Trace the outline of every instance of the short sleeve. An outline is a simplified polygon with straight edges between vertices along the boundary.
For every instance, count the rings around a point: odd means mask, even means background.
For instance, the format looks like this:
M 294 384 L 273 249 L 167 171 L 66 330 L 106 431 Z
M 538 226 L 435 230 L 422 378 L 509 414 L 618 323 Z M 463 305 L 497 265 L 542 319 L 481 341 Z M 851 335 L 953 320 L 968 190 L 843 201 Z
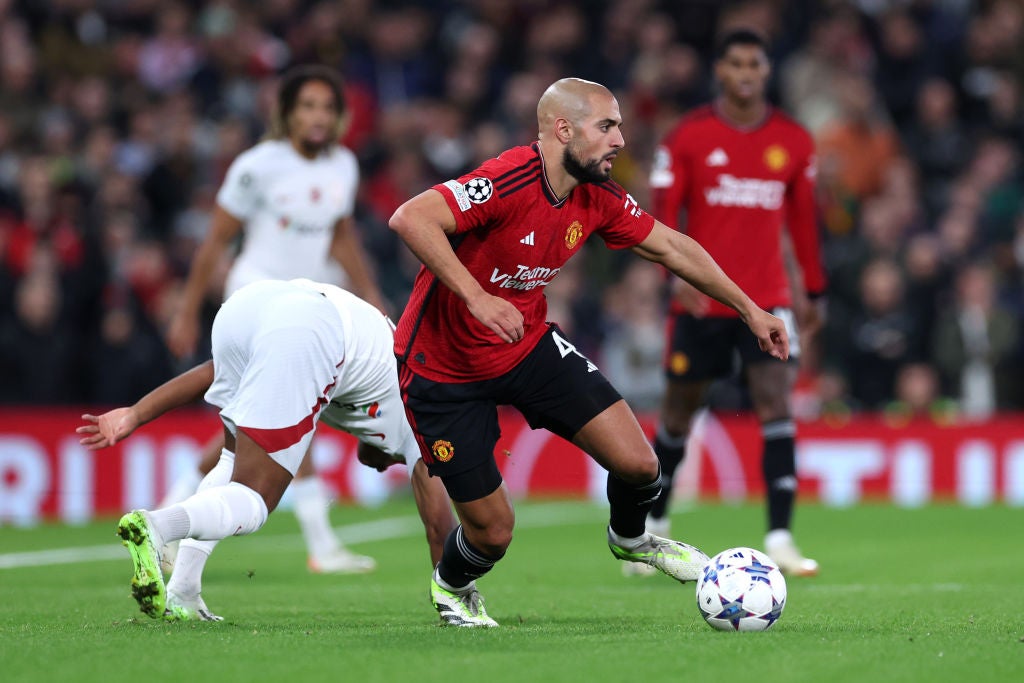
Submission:
M 216 197 L 217 204 L 234 217 L 243 221 L 249 219 L 258 207 L 260 194 L 258 177 L 256 173 L 251 154 L 243 154 L 234 161 L 229 168 L 224 181 Z
M 605 183 L 602 187 L 603 204 L 604 226 L 597 231 L 608 247 L 616 250 L 634 247 L 644 241 L 650 234 L 653 229 L 655 221 L 654 217 L 642 209 L 633 197 L 617 184 Z
M 457 179 L 452 179 L 432 187 L 441 193 L 452 212 L 456 222 L 456 232 L 467 232 L 487 223 L 495 216 L 501 214 L 501 205 L 505 202 L 496 191 L 497 160 L 491 159 L 475 170 Z

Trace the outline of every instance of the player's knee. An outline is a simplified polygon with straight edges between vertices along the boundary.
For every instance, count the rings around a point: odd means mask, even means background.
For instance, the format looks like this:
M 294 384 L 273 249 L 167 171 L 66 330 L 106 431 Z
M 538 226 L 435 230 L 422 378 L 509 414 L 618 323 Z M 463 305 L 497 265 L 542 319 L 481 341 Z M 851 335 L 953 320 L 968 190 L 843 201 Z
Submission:
M 692 405 L 687 396 L 676 392 L 670 392 L 663 403 L 660 413 L 661 428 L 673 437 L 679 437 L 688 433 L 695 413 L 700 404 Z
M 513 535 L 513 529 L 511 525 L 501 524 L 495 524 L 481 531 L 484 532 L 477 536 L 475 544 L 478 548 L 490 558 L 497 559 L 503 556 L 506 552 L 511 543 Z
M 660 463 L 652 451 L 640 452 L 628 461 L 616 467 L 612 474 L 628 484 L 642 486 L 654 481 L 660 477 Z
M 234 528 L 233 535 L 243 535 L 253 533 L 263 526 L 269 516 L 269 508 L 263 497 L 255 491 L 244 485 L 233 481 L 226 488 L 226 498 L 231 509 Z

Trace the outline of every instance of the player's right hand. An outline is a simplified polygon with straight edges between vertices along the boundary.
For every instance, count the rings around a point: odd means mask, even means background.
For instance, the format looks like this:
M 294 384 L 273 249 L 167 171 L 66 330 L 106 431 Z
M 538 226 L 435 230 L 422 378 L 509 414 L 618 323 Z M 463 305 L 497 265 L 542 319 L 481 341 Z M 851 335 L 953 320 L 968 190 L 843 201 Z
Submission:
M 672 299 L 686 310 L 686 312 L 696 318 L 701 318 L 706 315 L 710 307 L 711 299 L 684 280 L 676 278 L 672 282 Z
M 173 316 L 166 335 L 166 344 L 173 355 L 179 359 L 191 356 L 195 351 L 199 334 L 199 325 L 197 317 L 183 312 L 178 312 Z
M 80 444 L 85 446 L 90 450 L 96 450 L 111 446 L 129 436 L 140 424 L 135 409 L 131 407 L 116 408 L 99 416 L 84 413 L 81 418 L 89 424 L 76 428 L 76 433 L 84 435 L 80 440 Z
M 524 335 L 524 318 L 521 312 L 512 304 L 504 299 L 485 293 L 466 303 L 472 315 L 505 342 L 514 343 L 522 339 Z

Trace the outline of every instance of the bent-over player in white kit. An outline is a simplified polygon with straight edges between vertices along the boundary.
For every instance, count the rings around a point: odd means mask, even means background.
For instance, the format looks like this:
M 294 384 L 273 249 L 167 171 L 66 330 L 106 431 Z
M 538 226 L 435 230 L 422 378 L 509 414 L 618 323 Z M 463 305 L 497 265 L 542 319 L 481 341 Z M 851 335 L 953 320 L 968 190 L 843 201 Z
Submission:
M 214 270 L 232 242 L 242 236 L 242 246 L 229 271 L 224 288 L 225 298 L 252 281 L 303 278 L 349 287 L 372 304 L 383 308 L 383 300 L 366 266 L 367 258 L 358 238 L 352 217 L 359 176 L 357 161 L 350 150 L 337 144 L 345 108 L 340 80 L 332 70 L 318 66 L 302 66 L 283 76 L 270 138 L 241 154 L 232 164 L 219 191 L 209 232 L 196 253 L 178 310 L 168 330 L 167 345 L 178 358 L 193 354 L 199 333 L 199 311 Z M 308 457 L 298 469 L 291 491 L 295 510 L 307 547 L 309 568 L 315 572 L 349 573 L 370 571 L 376 566 L 372 558 L 349 552 L 335 536 L 329 521 L 327 492 Z M 222 443 L 215 438 L 205 452 L 199 468 L 174 482 L 163 503 L 176 503 L 193 493 L 201 475 L 215 465 Z M 184 553 L 205 552 L 202 544 L 185 543 Z M 176 549 L 173 545 L 164 551 L 165 562 L 172 563 Z
M 181 554 L 166 588 L 160 568 L 160 547 L 179 539 L 198 539 L 212 548 L 223 537 L 252 533 L 261 527 L 294 476 L 315 433 L 318 419 L 360 439 L 360 462 L 381 470 L 398 461 L 409 466 L 416 502 L 426 529 L 433 563 L 440 559 L 444 537 L 455 527 L 448 498 L 440 480 L 428 477 L 402 403 L 393 348 L 393 326 L 381 311 L 340 288 L 306 280 L 256 282 L 242 288 L 223 304 L 213 324 L 211 360 L 163 384 L 131 407 L 115 409 L 100 416 L 85 415 L 81 443 L 94 450 L 119 442 L 141 425 L 202 395 L 220 410 L 226 441 L 218 463 L 203 479 L 196 493 L 180 503 L 152 511 L 136 510 L 123 516 L 117 528 L 134 561 L 133 595 L 146 615 L 173 620 L 221 620 L 208 610 L 201 595 L 201 574 L 209 553 Z

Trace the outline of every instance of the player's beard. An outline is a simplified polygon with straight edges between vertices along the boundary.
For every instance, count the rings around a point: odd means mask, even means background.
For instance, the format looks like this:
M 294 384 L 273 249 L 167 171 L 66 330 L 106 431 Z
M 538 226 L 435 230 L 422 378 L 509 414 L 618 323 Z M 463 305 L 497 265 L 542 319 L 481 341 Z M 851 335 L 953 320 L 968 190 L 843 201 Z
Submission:
M 313 141 L 305 138 L 301 138 L 298 142 L 303 154 L 310 157 L 316 157 L 325 151 L 333 142 L 328 138 L 321 142 Z
M 600 167 L 604 160 L 603 158 L 588 161 L 584 163 L 573 154 L 573 145 L 569 144 L 564 148 L 562 163 L 564 169 L 574 178 L 581 183 L 598 183 L 606 181 L 609 177 L 609 173 L 604 172 Z

